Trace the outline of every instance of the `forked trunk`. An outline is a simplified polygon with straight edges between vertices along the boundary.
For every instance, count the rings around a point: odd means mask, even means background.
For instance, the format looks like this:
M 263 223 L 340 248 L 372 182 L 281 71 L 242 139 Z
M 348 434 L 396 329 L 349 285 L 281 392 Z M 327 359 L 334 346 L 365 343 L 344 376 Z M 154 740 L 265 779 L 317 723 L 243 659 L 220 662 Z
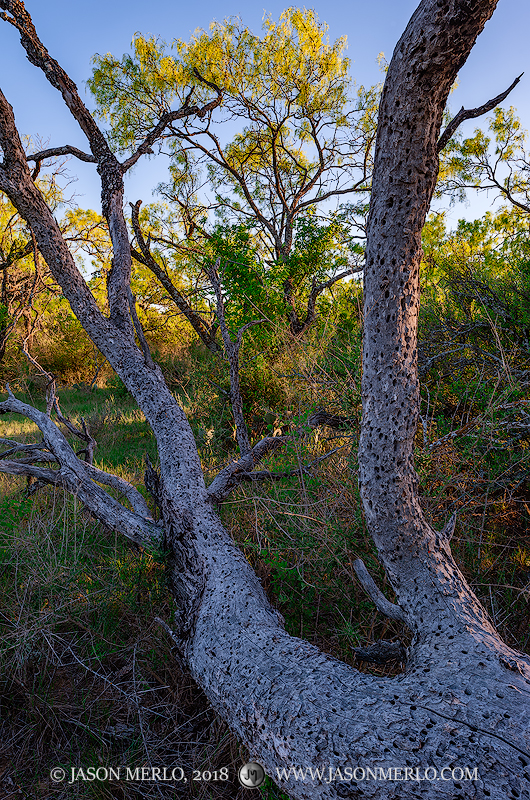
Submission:
M 50 212 L 45 209 L 15 147 L 7 103 L 0 104 L 0 122 L 4 160 L 0 170 L 0 186 L 30 225 L 43 255 L 84 327 L 135 397 L 157 439 L 161 470 L 161 502 L 166 536 L 173 558 L 171 577 L 180 612 L 174 626 L 181 657 L 218 712 L 247 745 L 251 754 L 292 798 L 530 798 L 530 660 L 504 645 L 452 559 L 448 532 L 437 535 L 422 517 L 412 459 L 419 397 L 416 362 L 416 339 L 419 292 L 420 236 L 437 175 L 437 143 L 443 111 L 450 86 L 496 4 L 496 0 L 422 0 L 398 44 L 388 71 L 381 106 L 369 225 L 365 290 L 365 333 L 360 481 L 366 518 L 405 618 L 414 635 L 405 674 L 391 679 L 369 677 L 334 659 L 305 641 L 289 636 L 248 564 L 223 527 L 206 490 L 190 425 L 163 381 L 159 368 L 150 369 L 123 319 L 118 324 L 101 316 L 72 260 Z M 14 13 L 15 0 L 0 0 L 0 5 Z M 116 279 L 116 308 L 125 308 Z

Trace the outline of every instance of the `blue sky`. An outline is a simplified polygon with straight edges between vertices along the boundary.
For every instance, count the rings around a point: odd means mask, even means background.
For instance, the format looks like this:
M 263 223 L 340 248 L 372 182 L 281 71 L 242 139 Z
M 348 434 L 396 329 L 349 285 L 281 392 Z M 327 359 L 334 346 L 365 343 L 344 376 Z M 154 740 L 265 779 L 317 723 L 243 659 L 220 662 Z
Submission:
M 91 59 L 95 52 L 119 55 L 129 50 L 134 32 L 156 34 L 166 39 L 187 38 L 198 27 L 207 27 L 211 20 L 237 14 L 254 30 L 259 30 L 264 11 L 276 18 L 287 5 L 277 1 L 244 3 L 240 0 L 226 0 L 221 4 L 207 0 L 200 3 L 177 3 L 166 0 L 91 0 L 90 4 L 76 0 L 27 0 L 26 7 L 32 15 L 42 41 L 78 85 L 81 95 L 90 107 L 91 100 L 84 83 L 91 73 Z M 477 106 L 504 90 L 519 73 L 526 71 L 525 75 L 510 97 L 511 104 L 515 105 L 526 128 L 530 128 L 530 52 L 528 48 L 528 31 L 530 27 L 530 4 L 522 0 L 500 0 L 497 9 L 477 43 L 459 77 L 459 86 L 450 99 L 453 109 Z M 86 149 L 84 138 L 56 91 L 50 87 L 42 74 L 26 60 L 15 29 L 0 21 L 0 86 L 15 110 L 19 130 L 26 135 L 38 135 L 51 146 L 70 144 Z M 348 41 L 348 55 L 352 61 L 352 74 L 358 83 L 372 84 L 382 79 L 376 57 L 382 50 L 389 61 L 394 47 L 417 4 L 416 0 L 351 0 L 347 3 L 336 0 L 320 0 L 307 5 L 315 9 L 321 20 L 327 22 L 331 40 L 346 34 Z M 149 201 L 151 189 L 164 177 L 164 164 L 146 159 L 127 180 L 127 199 Z M 71 161 L 68 168 L 80 177 L 74 188 L 79 205 L 99 209 L 99 186 L 94 166 Z M 479 216 L 490 204 L 484 197 L 465 208 L 458 207 L 449 213 L 453 221 L 462 215 Z M 476 122 L 468 122 L 464 132 L 473 132 Z

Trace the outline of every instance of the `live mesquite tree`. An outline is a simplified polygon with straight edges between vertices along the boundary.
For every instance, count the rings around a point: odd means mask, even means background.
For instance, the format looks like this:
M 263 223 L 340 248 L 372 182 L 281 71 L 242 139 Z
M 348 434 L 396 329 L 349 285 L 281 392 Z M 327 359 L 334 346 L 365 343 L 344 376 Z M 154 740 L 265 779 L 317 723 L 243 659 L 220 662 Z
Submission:
M 171 586 L 179 611 L 168 630 L 186 666 L 218 711 L 284 790 L 293 798 L 377 797 L 512 798 L 530 797 L 530 659 L 503 643 L 453 560 L 449 543 L 454 520 L 440 534 L 430 527 L 421 510 L 412 457 L 418 410 L 416 335 L 419 295 L 420 235 L 437 176 L 440 126 L 449 89 L 498 0 L 422 0 L 398 43 L 388 71 L 380 109 L 365 275 L 364 413 L 359 457 L 361 490 L 366 519 L 397 598 L 397 605 L 386 600 L 359 563 L 358 575 L 380 611 L 407 624 L 414 633 L 404 674 L 390 680 L 362 674 L 285 632 L 280 615 L 270 605 L 255 574 L 223 528 L 215 506 L 265 455 L 285 442 L 281 436 L 264 440 L 252 448 L 240 437 L 241 458 L 231 464 L 206 488 L 190 426 L 137 333 L 141 346 L 135 343 L 135 313 L 129 287 L 130 249 L 122 206 L 124 173 L 145 151 L 144 143 L 121 165 L 116 159 L 69 78 L 43 47 L 21 0 L 0 0 L 4 18 L 18 29 L 28 57 L 59 91 L 88 138 L 90 153 L 80 156 L 96 163 L 102 182 L 102 199 L 115 251 L 108 284 L 109 318 L 102 316 L 31 176 L 10 105 L 0 93 L 0 187 L 28 223 L 51 270 L 85 329 L 136 398 L 157 440 L 161 474 L 150 476 L 162 510 L 162 524 L 155 523 L 136 489 L 78 459 L 50 416 L 18 401 L 11 393 L 0 406 L 0 411 L 23 413 L 40 427 L 52 467 L 2 460 L 2 471 L 29 474 L 73 491 L 102 522 L 146 547 L 164 540 L 170 551 Z M 394 782 L 369 780 L 346 783 L 278 778 L 277 769 L 309 766 L 336 769 L 349 765 L 371 768 L 407 768 L 478 767 L 479 781 Z M 121 488 L 132 506 L 128 510 L 101 489 L 102 482 Z M 219 286 L 214 268 L 210 274 L 215 288 Z M 237 359 L 237 340 L 229 350 Z M 222 298 L 218 298 L 218 311 L 222 321 Z
M 199 74 L 202 79 L 194 88 L 194 98 L 205 104 L 221 86 L 224 98 L 214 118 L 189 115 L 176 125 L 169 123 L 160 134 L 165 149 L 172 157 L 170 182 L 157 188 L 170 205 L 168 211 L 144 212 L 144 224 L 168 216 L 173 223 L 170 237 L 155 229 L 151 233 L 151 241 L 170 262 L 190 266 L 205 249 L 214 250 L 222 230 L 210 226 L 213 213 L 227 225 L 224 230 L 227 237 L 250 232 L 267 270 L 259 279 L 247 268 L 249 284 L 262 282 L 280 298 L 293 335 L 302 336 L 315 321 L 317 297 L 351 272 L 352 242 L 363 237 L 364 211 L 370 187 L 379 87 L 352 89 L 343 37 L 329 44 L 326 27 L 312 10 L 288 8 L 276 23 L 265 17 L 260 38 L 235 18 L 212 23 L 208 32 L 196 31 L 188 44 L 177 40 L 170 48 L 162 41 L 135 35 L 132 55 L 96 57 L 93 77 L 89 82 L 101 115 L 110 122 L 112 142 L 120 149 L 135 147 L 175 102 L 182 102 L 189 91 L 189 76 Z M 169 276 L 149 251 L 135 205 L 133 220 L 137 243 L 133 257 L 152 271 L 184 313 L 184 307 L 172 290 Z M 215 351 L 215 335 L 204 324 L 186 315 L 203 342 Z M 310 256 L 325 230 L 328 235 L 328 260 L 321 255 L 316 266 Z M 350 200 L 346 223 L 345 210 L 330 212 L 330 204 Z M 236 125 L 237 133 L 227 143 L 226 136 Z M 351 204 L 354 199 L 359 219 L 355 222 Z M 179 228 L 186 234 L 182 241 L 178 235 Z

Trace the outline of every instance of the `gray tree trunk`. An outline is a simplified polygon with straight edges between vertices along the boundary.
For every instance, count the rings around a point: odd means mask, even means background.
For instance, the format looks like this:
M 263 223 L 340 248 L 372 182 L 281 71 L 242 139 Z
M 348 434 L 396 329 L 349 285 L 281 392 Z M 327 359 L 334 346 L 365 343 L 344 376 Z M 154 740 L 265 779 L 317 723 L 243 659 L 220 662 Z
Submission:
M 530 798 L 530 659 L 504 645 L 452 558 L 447 533 L 437 534 L 426 522 L 420 508 L 412 456 L 418 404 L 416 337 L 419 291 L 420 235 L 437 175 L 436 144 L 448 91 L 495 5 L 497 0 L 422 0 L 398 44 L 388 71 L 381 107 L 370 217 L 365 285 L 364 409 L 360 459 L 360 482 L 367 521 L 396 594 L 402 616 L 415 634 L 405 673 L 393 679 L 373 678 L 333 659 L 305 641 L 289 636 L 252 570 L 223 527 L 205 486 L 193 434 L 184 414 L 166 386 L 159 368 L 150 368 L 138 347 L 125 309 L 130 253 L 123 236 L 121 192 L 115 165 L 77 106 L 75 87 L 56 81 L 75 117 L 80 117 L 101 173 L 111 164 L 106 206 L 117 247 L 113 269 L 111 319 L 102 317 L 60 234 L 59 228 L 32 181 L 9 103 L 0 95 L 0 143 L 5 157 L 0 165 L 0 186 L 35 232 L 39 248 L 85 329 L 136 398 L 157 439 L 161 472 L 161 503 L 166 538 L 172 554 L 171 581 L 180 612 L 174 626 L 181 658 L 220 714 L 247 745 L 251 754 L 292 798 Z M 35 44 L 36 34 L 24 17 L 21 42 L 49 79 L 60 68 Z M 328 781 L 352 769 L 402 769 L 395 780 Z M 478 769 L 479 780 L 419 780 L 428 768 Z M 277 771 L 294 767 L 323 769 L 323 777 L 303 781 Z M 18 20 L 24 16 L 19 0 L 0 0 L 0 6 Z

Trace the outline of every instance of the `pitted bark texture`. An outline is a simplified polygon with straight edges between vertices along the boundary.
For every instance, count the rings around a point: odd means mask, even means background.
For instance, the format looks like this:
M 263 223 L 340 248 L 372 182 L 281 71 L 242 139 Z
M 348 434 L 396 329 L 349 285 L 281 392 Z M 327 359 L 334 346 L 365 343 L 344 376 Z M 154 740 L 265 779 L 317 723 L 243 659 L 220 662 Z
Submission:
M 132 328 L 117 312 L 107 320 L 99 311 L 31 177 L 9 105 L 0 92 L 0 143 L 5 157 L 0 167 L 0 186 L 32 228 L 44 257 L 82 324 L 134 396 L 156 436 L 160 462 L 160 496 L 167 543 L 171 551 L 171 575 L 180 610 L 176 625 L 181 656 L 216 708 L 290 797 L 307 800 L 345 798 L 528 798 L 530 782 L 530 660 L 504 645 L 452 559 L 448 539 L 429 528 L 421 513 L 412 458 L 418 399 L 416 352 L 420 235 L 436 177 L 436 147 L 442 113 L 450 86 L 496 4 L 496 0 L 422 0 L 398 45 L 388 71 L 380 116 L 367 252 L 363 397 L 364 411 L 360 461 L 361 488 L 367 521 L 414 639 L 406 672 L 394 680 L 364 675 L 287 633 L 252 570 L 223 527 L 206 490 L 193 435 L 184 413 L 166 386 L 160 368 L 150 369 L 133 339 Z M 351 766 L 373 769 L 447 767 L 478 768 L 479 781 L 328 781 L 329 770 Z M 130 259 L 118 234 L 114 265 L 117 304 Z M 293 768 L 324 768 L 324 778 L 302 781 L 276 771 Z M 24 6 L 17 0 L 0 0 L 0 7 L 16 14 Z M 113 195 L 112 214 L 120 216 L 119 186 Z M 93 150 L 100 172 L 106 170 L 106 160 Z M 94 133 L 84 117 L 79 120 L 89 139 Z

